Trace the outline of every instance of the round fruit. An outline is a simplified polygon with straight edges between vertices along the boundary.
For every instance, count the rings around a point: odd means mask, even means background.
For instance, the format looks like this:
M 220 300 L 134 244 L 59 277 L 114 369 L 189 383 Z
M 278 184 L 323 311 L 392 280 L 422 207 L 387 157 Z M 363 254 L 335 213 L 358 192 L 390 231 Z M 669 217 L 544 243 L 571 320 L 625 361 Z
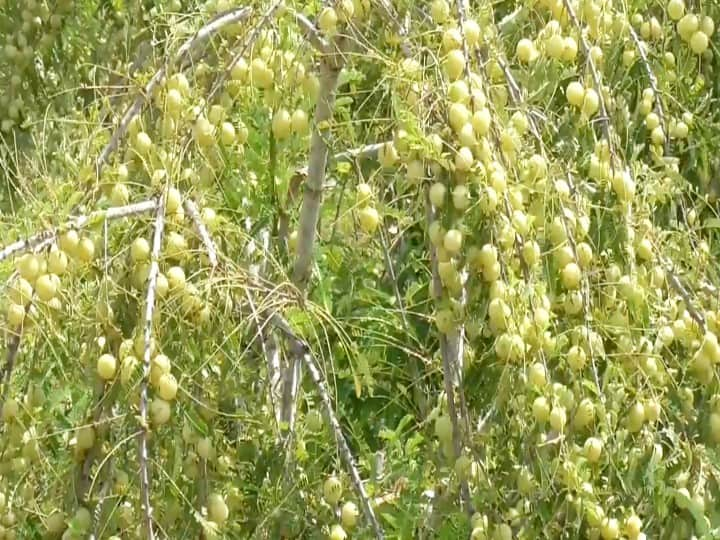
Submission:
M 329 540 L 347 540 L 347 535 L 345 531 L 341 525 L 336 524 L 331 527 L 329 536 Z
M 435 182 L 431 187 L 429 191 L 429 198 L 432 205 L 437 208 L 441 208 L 444 206 L 447 189 L 444 184 L 440 182 Z
M 380 216 L 375 208 L 368 206 L 361 209 L 358 214 L 360 226 L 363 231 L 369 234 L 374 233 L 378 226 L 380 221 Z
M 561 281 L 563 285 L 566 289 L 577 289 L 579 286 L 581 280 L 582 274 L 580 267 L 574 262 L 570 262 L 569 264 L 565 265 L 561 272 Z
M 337 504 L 340 499 L 342 495 L 342 484 L 339 479 L 335 476 L 331 476 L 324 481 L 323 488 L 323 497 L 329 505 L 333 505 Z
M 458 171 L 467 171 L 471 169 L 474 161 L 474 158 L 471 149 L 463 145 L 455 156 L 455 166 Z
M 154 398 L 150 404 L 150 417 L 153 424 L 158 425 L 166 424 L 170 420 L 171 412 L 171 405 L 166 401 L 159 398 Z
M 116 367 L 117 363 L 115 357 L 110 354 L 103 354 L 98 358 L 97 365 L 97 372 L 100 377 L 105 380 L 110 380 L 114 378 L 116 371 Z
M 30 282 L 33 282 L 40 272 L 40 262 L 37 256 L 33 254 L 25 254 L 18 259 L 16 266 L 20 276 Z
M 353 502 L 349 501 L 344 503 L 341 509 L 341 523 L 343 528 L 347 529 L 351 529 L 355 527 L 357 523 L 359 515 L 359 511 L 357 505 Z
M 533 42 L 526 38 L 522 38 L 518 43 L 516 47 L 516 53 L 519 61 L 523 63 L 529 63 L 533 61 L 537 55 Z
M 179 291 L 184 289 L 186 285 L 186 279 L 184 271 L 180 266 L 174 266 L 169 268 L 166 274 L 167 280 L 171 291 Z
M 292 131 L 292 119 L 290 114 L 286 109 L 281 109 L 276 111 L 272 120 L 272 132 L 276 139 L 281 140 L 285 139 L 291 135 Z
M 435 434 L 441 442 L 446 442 L 452 440 L 453 431 L 452 422 L 450 418 L 446 415 L 441 415 L 436 418 L 435 425 Z
M 141 131 L 137 133 L 134 142 L 134 148 L 140 155 L 144 156 L 148 154 L 152 148 L 153 144 L 151 138 L 147 133 Z
M 178 388 L 178 383 L 174 376 L 170 373 L 164 373 L 159 378 L 157 386 L 158 390 L 158 394 L 164 401 L 172 401 L 176 396 Z
M 586 440 L 584 446 L 584 450 L 585 456 L 589 462 L 594 463 L 598 462 L 600 458 L 603 448 L 603 444 L 601 440 L 595 437 L 591 437 Z
M 327 34 L 331 34 L 335 32 L 337 27 L 338 17 L 336 11 L 331 7 L 325 7 L 321 12 L 317 20 L 318 28 L 323 32 Z
M 83 237 L 80 241 L 76 251 L 78 259 L 84 262 L 89 262 L 93 260 L 95 249 L 95 245 L 92 239 L 88 237 Z
M 227 519 L 229 515 L 229 510 L 224 498 L 219 493 L 213 493 L 209 495 L 207 504 L 208 512 L 208 518 L 215 523 L 222 525 Z
M 466 61 L 464 54 L 460 49 L 456 49 L 449 52 L 444 61 L 443 66 L 448 77 L 452 82 L 460 78 L 464 72 Z
M 151 248 L 148 241 L 144 238 L 136 238 L 131 245 L 130 252 L 131 260 L 135 263 L 144 262 L 150 259 Z
M 48 255 L 47 262 L 47 271 L 59 276 L 65 273 L 68 265 L 68 258 L 65 252 L 55 247 L 52 248 Z
M 446 251 L 451 255 L 457 254 L 462 246 L 462 234 L 459 230 L 455 229 L 450 229 L 445 235 L 443 241 L 443 246 Z
M 668 15 L 672 20 L 676 21 L 680 20 L 683 16 L 685 12 L 685 6 L 683 0 L 669 0 L 666 8 Z
M 293 132 L 299 135 L 304 135 L 308 133 L 309 129 L 309 121 L 307 113 L 301 109 L 297 109 L 292 113 L 291 122 L 291 127 Z
M 709 43 L 709 38 L 704 32 L 700 31 L 695 31 L 692 35 L 689 42 L 691 50 L 696 54 L 700 55 L 704 53 L 708 49 Z
M 580 108 L 583 104 L 585 96 L 585 89 L 581 83 L 576 81 L 569 83 L 566 89 L 566 97 L 569 103 L 574 106 Z
M 57 283 L 56 278 L 51 274 L 44 274 L 37 278 L 35 285 L 35 292 L 40 300 L 46 302 L 54 298 L 57 293 Z
M 79 450 L 87 450 L 93 447 L 95 443 L 95 429 L 91 426 L 83 426 L 77 431 L 76 438 L 76 444 Z
M 370 185 L 364 182 L 357 185 L 356 190 L 356 204 L 361 207 L 365 206 L 371 202 L 373 197 L 373 191 Z

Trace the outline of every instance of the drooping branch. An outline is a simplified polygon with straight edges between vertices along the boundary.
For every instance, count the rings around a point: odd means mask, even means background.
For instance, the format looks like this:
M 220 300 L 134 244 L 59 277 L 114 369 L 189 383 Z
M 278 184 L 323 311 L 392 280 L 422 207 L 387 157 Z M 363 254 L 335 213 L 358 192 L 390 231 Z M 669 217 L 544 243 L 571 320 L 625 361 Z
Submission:
M 159 260 L 165 223 L 164 208 L 164 195 L 158 199 L 155 224 L 145 309 L 144 330 L 143 375 L 140 387 L 140 399 L 139 408 L 141 428 L 139 434 L 139 453 L 140 487 L 143 506 L 144 521 L 149 540 L 153 540 L 154 536 L 152 520 L 152 509 L 150 499 L 150 481 L 148 463 L 148 434 L 149 430 L 148 419 L 148 383 L 150 378 L 152 326 L 155 304 L 157 279 L 159 272 Z
M 179 48 L 171 60 L 157 71 L 146 85 L 143 92 L 139 94 L 125 112 L 118 126 L 96 160 L 96 177 L 100 178 L 102 170 L 112 153 L 116 150 L 127 131 L 133 119 L 140 114 L 147 101 L 147 97 L 152 95 L 154 91 L 166 75 L 168 69 L 177 65 L 183 61 L 186 56 L 225 26 L 243 21 L 253 12 L 251 7 L 243 7 L 234 9 L 217 17 L 201 28 Z

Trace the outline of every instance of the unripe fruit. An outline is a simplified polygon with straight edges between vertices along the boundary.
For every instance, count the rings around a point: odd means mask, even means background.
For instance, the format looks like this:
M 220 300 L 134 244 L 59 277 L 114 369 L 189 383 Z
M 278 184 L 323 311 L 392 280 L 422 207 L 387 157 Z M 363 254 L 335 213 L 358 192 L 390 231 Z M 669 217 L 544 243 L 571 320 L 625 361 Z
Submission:
M 446 21 L 450 14 L 450 7 L 446 0 L 433 0 L 430 10 L 431 17 L 434 23 L 438 24 L 442 24 Z
M 157 426 L 166 424 L 170 420 L 171 412 L 171 406 L 168 402 L 158 398 L 154 398 L 150 404 L 150 418 L 152 423 Z
M 304 135 L 308 133 L 309 129 L 309 121 L 307 113 L 301 109 L 296 109 L 293 113 L 291 119 L 291 127 L 293 132 L 299 135 Z
M 321 412 L 316 409 L 311 409 L 307 414 L 305 418 L 305 424 L 308 430 L 312 432 L 317 432 L 323 429 L 324 423 L 323 418 Z
M 215 523 L 222 525 L 227 519 L 229 515 L 229 509 L 222 495 L 215 493 L 209 495 L 207 504 L 208 514 L 208 518 Z
M 325 7 L 321 12 L 317 20 L 318 28 L 326 34 L 331 34 L 335 32 L 337 27 L 338 17 L 336 11 L 331 7 Z
M 92 239 L 88 237 L 83 237 L 80 241 L 76 252 L 78 259 L 84 262 L 90 262 L 94 257 L 95 247 L 94 243 Z
M 475 47 L 479 43 L 480 39 L 480 28 L 478 24 L 475 20 L 471 19 L 465 19 L 463 26 L 463 31 L 466 43 L 470 47 Z
M 564 40 L 562 36 L 558 34 L 554 34 L 547 39 L 545 46 L 545 50 L 549 57 L 556 59 L 560 59 L 562 56 L 565 44 Z
M 21 277 L 29 282 L 33 282 L 40 272 L 40 262 L 37 256 L 33 254 L 25 254 L 19 258 L 17 262 L 16 267 Z
M 537 52 L 534 45 L 532 41 L 526 38 L 522 38 L 518 43 L 516 47 L 516 53 L 519 61 L 523 63 L 529 63 L 533 61 L 537 56 Z
M 473 164 L 474 158 L 471 150 L 467 147 L 463 146 L 459 150 L 455 157 L 455 166 L 458 171 L 467 171 L 471 169 Z
M 625 532 L 630 540 L 637 540 L 642 532 L 642 521 L 636 514 L 632 514 L 626 518 L 625 523 Z
M 579 286 L 582 277 L 582 273 L 580 268 L 575 262 L 571 262 L 565 266 L 561 272 L 561 281 L 563 285 L 566 289 L 577 289 Z
M 283 140 L 290 136 L 292 132 L 292 119 L 290 114 L 286 109 L 281 109 L 276 111 L 272 120 L 272 132 L 276 139 Z
M 584 450 L 585 456 L 590 463 L 596 463 L 600 458 L 602 451 L 603 445 L 602 441 L 598 438 L 594 437 L 589 437 L 585 442 L 584 446 Z
M 95 443 L 95 429 L 91 426 L 83 426 L 77 431 L 76 436 L 76 445 L 78 449 L 83 450 L 87 450 L 93 447 Z
M 685 6 L 683 0 L 669 0 L 666 10 L 669 16 L 673 21 L 677 21 L 681 19 L 685 12 Z
M 59 243 L 60 248 L 66 253 L 71 256 L 75 256 L 80 240 L 78 233 L 74 230 L 68 230 L 60 236 Z
M 149 260 L 151 248 L 148 241 L 144 238 L 136 238 L 131 245 L 130 252 L 131 260 L 136 263 L 147 261 Z
M 174 266 L 169 268 L 166 274 L 167 280 L 171 291 L 179 291 L 185 288 L 186 280 L 184 270 L 178 266 Z
M 599 110 L 600 102 L 600 98 L 597 92 L 593 88 L 588 88 L 585 92 L 582 105 L 582 111 L 586 116 L 591 117 Z
M 251 67 L 251 77 L 253 85 L 266 90 L 272 86 L 274 79 L 274 72 L 268 68 L 265 62 L 262 58 L 257 57 L 252 60 Z
M 120 379 L 122 385 L 127 385 L 133 380 L 136 369 L 139 365 L 138 359 L 133 356 L 127 356 L 123 358 L 121 365 L 121 370 Z
M 42 301 L 47 302 L 54 298 L 57 293 L 57 276 L 50 274 L 44 274 L 37 278 L 35 285 L 35 291 L 38 297 Z
M 468 105 L 470 98 L 470 94 L 468 86 L 466 82 L 462 80 L 458 80 L 451 83 L 448 88 L 448 98 L 451 103 L 460 103 L 464 105 Z
M 464 54 L 461 50 L 456 49 L 449 52 L 444 61 L 443 64 L 444 69 L 448 77 L 451 81 L 455 81 L 461 77 L 465 69 L 466 61 Z
M 114 378 L 116 371 L 116 367 L 117 363 L 115 357 L 110 354 L 103 354 L 98 358 L 97 365 L 96 369 L 98 374 L 102 379 L 106 380 L 110 380 Z
M 24 320 L 26 313 L 25 306 L 14 303 L 9 303 L 7 309 L 7 321 L 9 326 L 13 329 L 18 329 L 22 324 Z
M 225 146 L 230 146 L 234 144 L 236 140 L 236 132 L 234 127 L 232 123 L 227 121 L 222 123 L 220 131 L 220 139 L 221 143 Z
M 566 90 L 566 97 L 569 103 L 574 106 L 579 108 L 582 107 L 585 96 L 585 89 L 581 83 L 575 81 L 568 84 Z
M 550 413 L 549 421 L 550 425 L 555 431 L 559 432 L 563 432 L 567 421 L 567 414 L 565 408 L 560 406 L 555 406 Z
M 176 396 L 178 388 L 178 383 L 174 376 L 170 373 L 164 373 L 159 378 L 157 386 L 158 390 L 158 394 L 164 401 L 172 401 Z
M 443 246 L 446 251 L 451 255 L 457 254 L 462 246 L 462 234 L 459 230 L 455 229 L 450 229 L 445 235 L 443 241 Z
M 135 137 L 134 144 L 134 148 L 142 157 L 148 154 L 152 148 L 153 144 L 150 136 L 146 133 L 141 131 L 137 133 Z
M 336 524 L 331 527 L 329 538 L 329 540 L 347 540 L 347 535 L 345 531 L 341 525 Z
M 338 478 L 333 475 L 325 480 L 323 487 L 323 497 L 328 504 L 333 505 L 338 503 L 342 495 L 342 484 Z
M 399 159 L 399 154 L 398 156 L 397 150 L 393 141 L 389 141 L 382 145 L 378 150 L 378 160 L 381 165 L 386 168 L 394 166 Z
M 370 206 L 366 206 L 359 211 L 358 216 L 361 229 L 368 234 L 374 233 L 378 226 L 380 221 L 380 217 L 379 214 L 375 208 Z
M 452 422 L 450 418 L 446 415 L 441 415 L 436 418 L 434 428 L 435 434 L 440 441 L 441 442 L 446 442 L 452 440 L 453 432 Z
M 353 502 L 349 501 L 344 503 L 341 509 L 341 523 L 343 528 L 348 529 L 352 529 L 356 526 L 358 519 L 359 515 L 359 511 L 357 505 Z
M 364 182 L 358 184 L 356 188 L 356 204 L 361 207 L 368 205 L 372 201 L 373 197 L 373 192 L 372 187 L 368 184 Z
M 429 191 L 429 198 L 432 205 L 437 208 L 442 208 L 445 203 L 445 199 L 447 190 L 444 184 L 440 182 L 435 182 L 431 187 Z
M 614 518 L 605 518 L 602 523 L 601 528 L 601 535 L 604 540 L 613 540 L 619 538 L 620 534 L 620 528 L 618 520 Z
M 545 367 L 540 363 L 535 363 L 531 365 L 528 374 L 528 380 L 532 386 L 540 388 L 544 387 L 547 383 L 547 379 Z
M 703 31 L 697 31 L 692 34 L 689 43 L 691 49 L 695 54 L 700 55 L 704 53 L 708 49 L 709 43 L 709 38 Z
M 550 405 L 547 399 L 543 396 L 538 396 L 534 401 L 532 406 L 532 410 L 534 418 L 540 423 L 544 423 L 548 421 L 550 417 Z

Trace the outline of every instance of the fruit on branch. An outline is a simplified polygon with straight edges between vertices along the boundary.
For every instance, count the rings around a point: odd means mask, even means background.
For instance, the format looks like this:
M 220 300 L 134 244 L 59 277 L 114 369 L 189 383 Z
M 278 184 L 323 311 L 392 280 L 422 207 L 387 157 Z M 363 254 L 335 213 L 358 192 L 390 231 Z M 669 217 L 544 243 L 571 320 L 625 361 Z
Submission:
M 285 109 L 279 109 L 274 113 L 272 120 L 272 130 L 274 137 L 278 140 L 283 140 L 289 137 L 292 132 L 292 118 L 289 112 Z
M 153 425 L 160 426 L 169 422 L 171 415 L 171 404 L 160 398 L 154 398 L 151 402 L 149 408 L 151 421 Z
M 36 279 L 35 286 L 35 291 L 39 299 L 44 302 L 48 302 L 55 297 L 58 291 L 59 283 L 59 278 L 54 274 L 43 274 Z
M 213 493 L 208 496 L 207 508 L 208 510 L 208 518 L 219 525 L 222 525 L 229 518 L 229 509 L 223 496 L 218 493 Z
M 341 525 L 336 524 L 331 527 L 329 536 L 329 540 L 345 540 L 348 538 L 347 534 Z
M 332 506 L 336 505 L 339 501 L 342 495 L 342 482 L 335 476 L 330 476 L 323 482 L 323 497 L 328 504 Z
M 115 377 L 117 364 L 116 358 L 111 354 L 105 354 L 101 355 L 98 359 L 96 369 L 98 374 L 103 380 L 107 381 L 112 379 Z
M 360 209 L 358 216 L 361 229 L 368 234 L 373 234 L 379 225 L 380 221 L 380 217 L 378 211 L 373 207 L 367 206 Z
M 317 19 L 318 28 L 325 34 L 330 36 L 335 34 L 337 30 L 338 16 L 334 8 L 328 6 L 323 9 Z

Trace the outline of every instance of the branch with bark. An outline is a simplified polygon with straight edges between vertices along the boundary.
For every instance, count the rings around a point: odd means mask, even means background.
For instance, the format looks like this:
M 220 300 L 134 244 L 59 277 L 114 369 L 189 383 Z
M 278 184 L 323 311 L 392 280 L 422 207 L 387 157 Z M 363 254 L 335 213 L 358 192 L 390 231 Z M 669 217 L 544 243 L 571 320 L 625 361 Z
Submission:
M 143 508 L 144 523 L 149 540 L 154 540 L 152 513 L 150 497 L 150 485 L 148 447 L 148 434 L 149 430 L 148 415 L 148 389 L 151 367 L 151 351 L 152 327 L 155 303 L 157 279 L 159 272 L 159 260 L 165 223 L 164 208 L 164 195 L 158 199 L 152 247 L 151 261 L 146 299 L 144 326 L 143 375 L 140 387 L 140 398 L 139 409 L 140 417 L 139 448 L 140 488 Z

